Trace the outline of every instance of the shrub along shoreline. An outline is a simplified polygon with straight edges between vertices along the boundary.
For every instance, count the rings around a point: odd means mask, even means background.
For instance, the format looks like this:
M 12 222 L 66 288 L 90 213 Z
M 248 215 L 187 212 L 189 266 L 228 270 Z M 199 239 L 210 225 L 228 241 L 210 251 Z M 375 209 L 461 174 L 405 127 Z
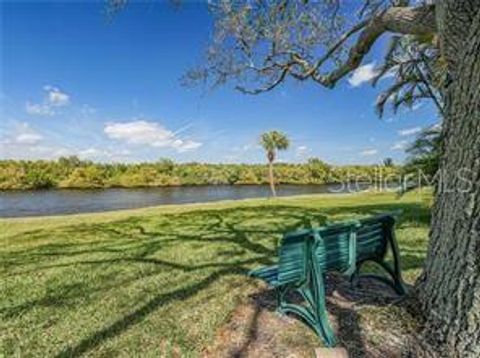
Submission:
M 89 161 L 83 161 L 76 157 L 62 157 L 54 161 L 38 160 L 34 161 L 0 160 L 0 190 L 57 189 L 73 188 L 78 189 L 151 187 L 174 186 L 203 185 L 255 185 L 268 183 L 266 165 L 260 164 L 215 164 L 194 162 L 190 163 L 176 163 L 168 159 L 161 159 L 157 162 L 125 164 L 121 163 L 96 163 Z M 329 184 L 352 181 L 379 183 L 388 180 L 398 182 L 402 167 L 395 166 L 359 165 L 337 166 L 330 165 L 316 158 L 311 158 L 304 164 L 281 163 L 275 164 L 275 174 L 276 182 L 280 184 Z

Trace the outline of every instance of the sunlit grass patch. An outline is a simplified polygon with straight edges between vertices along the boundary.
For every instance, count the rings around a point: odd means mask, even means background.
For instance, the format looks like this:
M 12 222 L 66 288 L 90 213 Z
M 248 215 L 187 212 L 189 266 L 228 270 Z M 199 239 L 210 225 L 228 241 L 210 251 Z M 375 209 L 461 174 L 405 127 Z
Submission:
M 429 215 L 428 203 L 411 194 L 399 200 L 389 194 L 359 194 L 336 196 L 307 196 L 269 200 L 256 200 L 153 208 L 110 213 L 44 218 L 0 220 L 0 259 L 0 346 L 4 355 L 39 356 L 121 355 L 125 356 L 198 355 L 209 344 L 237 306 L 258 289 L 258 284 L 244 274 L 253 267 L 273 263 L 278 242 L 283 232 L 343 219 L 399 209 L 404 211 L 398 226 L 397 234 L 402 256 L 404 273 L 409 283 L 413 283 L 420 271 L 425 254 Z

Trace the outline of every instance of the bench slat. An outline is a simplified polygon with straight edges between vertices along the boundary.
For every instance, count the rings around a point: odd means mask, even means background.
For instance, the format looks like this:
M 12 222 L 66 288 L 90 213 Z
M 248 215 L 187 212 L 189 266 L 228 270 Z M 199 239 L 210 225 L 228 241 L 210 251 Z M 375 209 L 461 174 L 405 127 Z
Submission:
M 331 346 L 335 344 L 335 338 L 329 324 L 325 304 L 324 274 L 330 271 L 338 271 L 344 274 L 353 275 L 358 274 L 362 264 L 368 260 L 373 260 L 380 264 L 392 278 L 392 282 L 383 278 L 388 283 L 400 294 L 405 293 L 400 272 L 399 256 L 394 234 L 394 218 L 388 214 L 375 217 L 335 224 L 314 229 L 309 229 L 285 234 L 280 243 L 278 265 L 270 266 L 251 271 L 251 276 L 259 278 L 276 288 L 281 311 L 297 314 L 314 329 L 317 334 L 322 337 L 327 345 Z M 302 305 L 292 303 L 288 301 L 288 295 L 284 295 L 290 290 L 296 290 L 301 293 L 304 300 Z M 386 265 L 384 261 L 388 246 L 393 250 L 394 266 Z M 306 281 L 307 272 L 310 278 Z

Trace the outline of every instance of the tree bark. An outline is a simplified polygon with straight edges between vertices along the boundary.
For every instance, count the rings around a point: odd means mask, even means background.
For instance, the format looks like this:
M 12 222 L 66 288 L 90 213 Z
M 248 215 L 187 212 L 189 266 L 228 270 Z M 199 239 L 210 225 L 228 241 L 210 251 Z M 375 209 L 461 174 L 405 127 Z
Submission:
M 444 141 L 440 175 L 436 190 L 436 198 L 432 214 L 432 220 L 427 258 L 423 274 L 417 284 L 420 300 L 426 316 L 424 336 L 428 345 L 435 347 L 437 356 L 475 358 L 480 357 L 480 10 L 480 1 L 445 0 L 437 3 L 437 21 L 439 25 L 440 47 L 448 65 L 451 82 L 445 93 L 446 112 L 443 127 Z
M 276 193 L 274 179 L 274 174 L 273 161 L 269 161 L 269 180 L 271 192 L 273 197 L 276 197 Z

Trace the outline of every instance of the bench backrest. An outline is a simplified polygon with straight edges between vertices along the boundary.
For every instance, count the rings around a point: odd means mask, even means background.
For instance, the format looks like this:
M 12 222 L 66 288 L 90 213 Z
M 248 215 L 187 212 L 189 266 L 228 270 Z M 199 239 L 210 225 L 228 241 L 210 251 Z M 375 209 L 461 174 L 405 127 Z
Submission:
M 382 215 L 360 220 L 360 226 L 357 232 L 356 238 L 357 242 L 356 244 L 357 248 L 357 261 L 374 258 L 382 258 L 387 250 L 387 244 L 388 240 L 393 233 L 395 220 L 391 215 Z
M 319 263 L 321 268 L 324 272 L 329 271 L 335 271 L 344 272 L 349 268 L 352 262 L 352 254 L 354 254 L 355 247 L 352 247 L 352 241 L 358 225 L 357 223 L 345 223 L 332 226 L 323 227 L 316 230 L 317 236 L 317 242 L 315 246 L 315 256 Z
M 312 231 L 310 230 L 302 230 L 284 235 L 280 244 L 279 251 L 278 278 L 279 284 L 283 284 L 296 282 L 304 280 L 307 261 L 307 246 L 313 238 Z
M 351 267 L 353 259 L 357 262 L 367 259 L 383 257 L 387 248 L 387 239 L 393 232 L 394 220 L 392 216 L 383 215 L 352 222 L 347 222 L 289 233 L 282 238 L 279 249 L 278 280 L 280 284 L 299 282 L 305 279 L 307 267 L 309 245 L 314 252 L 314 256 L 318 261 L 321 268 L 324 272 L 333 271 L 345 272 Z M 355 240 L 354 245 L 351 240 Z

